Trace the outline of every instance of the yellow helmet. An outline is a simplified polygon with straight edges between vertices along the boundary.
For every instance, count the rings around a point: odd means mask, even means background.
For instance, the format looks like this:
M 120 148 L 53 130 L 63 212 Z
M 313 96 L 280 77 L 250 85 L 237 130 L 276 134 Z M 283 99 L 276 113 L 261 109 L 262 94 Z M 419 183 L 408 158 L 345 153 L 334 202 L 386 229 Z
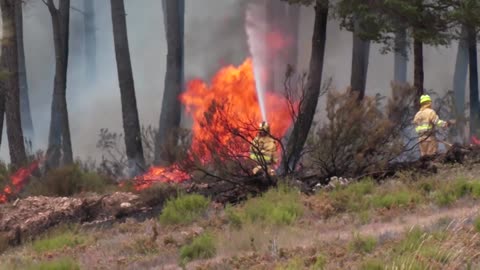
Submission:
M 427 102 L 431 102 L 431 97 L 428 95 L 422 95 L 420 98 L 420 104 L 426 103 Z
M 270 128 L 267 122 L 263 121 L 264 122 L 260 123 L 259 127 L 259 131 L 263 131 L 268 133 L 270 132 Z

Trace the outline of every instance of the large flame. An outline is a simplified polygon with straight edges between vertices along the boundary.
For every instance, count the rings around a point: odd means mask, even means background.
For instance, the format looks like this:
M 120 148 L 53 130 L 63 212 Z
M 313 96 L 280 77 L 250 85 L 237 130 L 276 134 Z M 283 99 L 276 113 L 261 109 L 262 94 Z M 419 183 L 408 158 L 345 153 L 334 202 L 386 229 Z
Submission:
M 0 193 L 0 203 L 4 203 L 7 202 L 8 198 L 17 193 L 23 188 L 28 177 L 29 176 L 31 175 L 33 171 L 37 169 L 39 165 L 41 160 L 37 160 L 37 161 L 32 162 L 29 166 L 21 168 L 14 173 L 14 174 L 10 176 L 10 181 L 11 183 L 5 186 L 3 190 L 3 193 Z
M 210 149 L 203 147 L 208 144 L 217 144 L 221 147 L 229 148 L 229 150 L 237 152 L 236 154 L 248 156 L 249 144 L 245 139 L 251 139 L 255 137 L 257 124 L 262 121 L 261 113 L 257 98 L 252 62 L 250 58 L 238 67 L 230 66 L 224 67 L 215 75 L 210 84 L 198 79 L 189 82 L 185 91 L 180 97 L 181 102 L 185 105 L 187 113 L 193 118 L 191 153 L 202 153 L 204 162 L 209 162 Z M 291 124 L 291 115 L 287 100 L 283 96 L 273 93 L 267 92 L 265 97 L 268 121 L 271 127 L 271 134 L 279 139 L 285 134 Z M 176 164 L 170 167 L 153 167 L 145 174 L 136 178 L 136 186 L 138 190 L 146 188 L 155 182 L 180 182 L 189 178 L 188 174 L 180 170 Z M 233 133 L 236 131 L 242 132 L 241 139 Z

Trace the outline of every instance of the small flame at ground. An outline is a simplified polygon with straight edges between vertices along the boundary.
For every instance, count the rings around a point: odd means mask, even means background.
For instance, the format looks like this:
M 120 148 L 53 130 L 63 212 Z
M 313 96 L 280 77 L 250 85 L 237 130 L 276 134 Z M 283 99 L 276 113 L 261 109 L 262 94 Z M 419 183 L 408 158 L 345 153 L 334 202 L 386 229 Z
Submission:
M 210 144 L 217 144 L 240 156 L 248 156 L 249 143 L 244 140 L 239 140 L 232 130 L 241 130 L 244 138 L 252 139 L 256 136 L 258 124 L 263 120 L 257 96 L 252 60 L 249 58 L 239 67 L 229 66 L 222 68 L 214 77 L 209 85 L 201 80 L 192 80 L 187 84 L 187 88 L 180 97 L 181 102 L 185 105 L 187 113 L 193 118 L 192 131 L 192 143 L 190 153 L 202 154 L 204 162 L 209 162 L 210 150 L 204 146 Z M 286 99 L 280 95 L 267 92 L 265 96 L 265 105 L 267 109 L 267 119 L 271 127 L 271 134 L 280 139 L 286 132 L 292 123 L 289 105 Z M 181 170 L 177 164 L 169 167 L 151 167 L 147 173 L 134 179 L 136 189 L 141 190 L 147 188 L 155 182 L 172 182 L 177 183 L 189 179 L 189 175 Z M 250 129 L 245 127 L 252 123 Z
M 31 175 L 33 171 L 37 169 L 40 163 L 40 160 L 38 160 L 33 162 L 28 166 L 20 169 L 10 176 L 10 181 L 11 183 L 5 186 L 3 190 L 3 193 L 0 193 L 0 203 L 4 203 L 7 202 L 8 198 L 17 193 L 23 188 L 28 177 L 29 176 Z

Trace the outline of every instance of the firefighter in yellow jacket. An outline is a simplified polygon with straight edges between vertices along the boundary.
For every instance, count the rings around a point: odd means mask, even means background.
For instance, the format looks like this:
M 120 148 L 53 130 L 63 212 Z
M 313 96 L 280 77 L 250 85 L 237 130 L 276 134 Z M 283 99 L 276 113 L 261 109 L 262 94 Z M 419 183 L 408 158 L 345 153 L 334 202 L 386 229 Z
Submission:
M 422 95 L 420 99 L 420 109 L 415 116 L 413 122 L 415 126 L 415 129 L 419 137 L 419 142 L 420 152 L 422 157 L 427 156 L 436 155 L 438 148 L 438 142 L 435 133 L 435 128 L 444 128 L 448 127 L 448 122 L 440 119 L 437 114 L 432 108 L 432 103 L 430 95 Z
M 250 148 L 250 158 L 255 161 L 256 161 L 257 165 L 253 170 L 254 175 L 258 174 L 262 169 L 266 167 L 269 175 L 273 176 L 275 172 L 272 166 L 276 163 L 277 159 L 276 158 L 277 147 L 275 139 L 270 136 L 270 129 L 268 123 L 262 122 L 259 128 L 259 132 L 252 142 Z

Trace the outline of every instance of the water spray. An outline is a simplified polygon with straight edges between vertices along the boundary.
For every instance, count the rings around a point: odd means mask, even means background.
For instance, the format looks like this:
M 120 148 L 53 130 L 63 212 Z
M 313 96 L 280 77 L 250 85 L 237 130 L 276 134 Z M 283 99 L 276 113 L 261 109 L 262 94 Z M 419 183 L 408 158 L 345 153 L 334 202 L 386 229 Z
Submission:
M 247 35 L 247 40 L 250 54 L 252 58 L 255 81 L 256 91 L 263 121 L 267 122 L 267 117 L 265 101 L 265 91 L 267 74 L 266 73 L 266 68 L 268 63 L 267 59 L 268 51 L 266 38 L 268 29 L 268 25 L 265 20 L 266 16 L 266 6 L 258 3 L 251 3 L 247 5 L 246 14 L 246 18 L 245 27 Z

